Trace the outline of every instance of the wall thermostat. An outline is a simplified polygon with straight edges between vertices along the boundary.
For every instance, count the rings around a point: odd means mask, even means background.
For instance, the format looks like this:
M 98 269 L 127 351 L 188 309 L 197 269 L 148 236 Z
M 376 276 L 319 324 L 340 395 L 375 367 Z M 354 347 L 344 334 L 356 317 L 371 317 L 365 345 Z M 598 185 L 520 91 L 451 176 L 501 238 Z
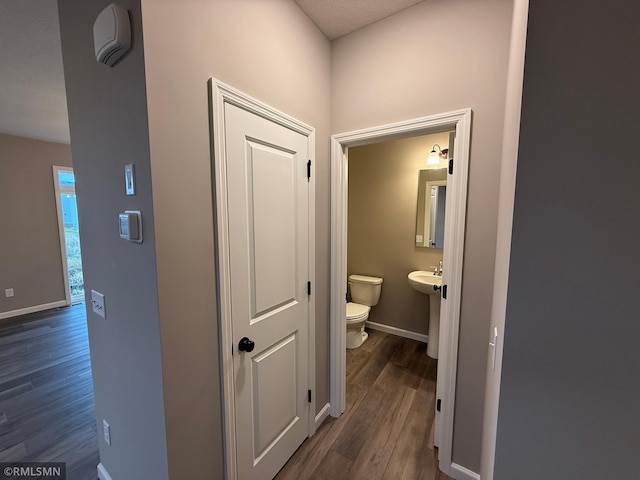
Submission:
M 141 211 L 132 211 L 128 210 L 119 214 L 119 230 L 120 238 L 137 243 L 142 243 L 142 226 Z
M 104 9 L 98 16 L 93 26 L 94 48 L 97 61 L 111 67 L 123 56 L 127 53 L 131 45 L 131 26 L 128 11 L 119 5 L 111 4 Z

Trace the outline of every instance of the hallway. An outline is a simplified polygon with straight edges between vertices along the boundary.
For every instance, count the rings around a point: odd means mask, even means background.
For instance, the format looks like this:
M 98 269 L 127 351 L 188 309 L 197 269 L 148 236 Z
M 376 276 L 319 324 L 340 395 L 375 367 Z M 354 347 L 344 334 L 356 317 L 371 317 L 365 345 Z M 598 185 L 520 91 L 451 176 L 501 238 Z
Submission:
M 426 344 L 369 329 L 369 339 L 359 349 L 347 350 L 347 403 L 345 412 L 337 419 L 328 417 L 312 438 L 307 439 L 276 477 L 276 480 L 347 480 L 451 480 L 437 469 L 437 452 L 433 446 L 433 426 L 437 362 L 425 355 Z
M 451 480 L 437 469 L 437 452 L 433 446 L 433 432 L 436 362 L 425 355 L 425 344 L 370 329 L 369 339 L 361 348 L 347 351 L 347 408 L 339 419 L 328 418 L 313 436 L 302 445 L 277 476 L 277 480 L 331 479 L 370 480 Z M 0 461 L 54 461 L 67 463 L 67 480 L 96 479 L 96 466 L 99 461 L 92 383 L 84 304 L 74 306 L 20 317 L 0 327 Z

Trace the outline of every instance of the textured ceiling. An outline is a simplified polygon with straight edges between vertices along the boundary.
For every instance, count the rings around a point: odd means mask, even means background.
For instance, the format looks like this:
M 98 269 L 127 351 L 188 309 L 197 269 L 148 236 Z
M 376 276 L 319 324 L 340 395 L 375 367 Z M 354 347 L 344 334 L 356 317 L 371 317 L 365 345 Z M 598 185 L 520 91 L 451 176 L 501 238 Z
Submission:
M 0 110 L 0 132 L 69 144 L 69 131 L 56 0 L 0 0 Z M 418 3 L 423 0 L 294 0 L 300 7 L 325 34 L 330 40 L 339 37 Z
M 0 83 L 0 132 L 63 143 L 69 143 L 69 132 L 57 10 L 57 3 L 53 0 L 0 0 Z
M 294 0 L 300 7 L 326 35 L 330 39 L 334 39 L 377 21 L 418 3 L 423 0 Z

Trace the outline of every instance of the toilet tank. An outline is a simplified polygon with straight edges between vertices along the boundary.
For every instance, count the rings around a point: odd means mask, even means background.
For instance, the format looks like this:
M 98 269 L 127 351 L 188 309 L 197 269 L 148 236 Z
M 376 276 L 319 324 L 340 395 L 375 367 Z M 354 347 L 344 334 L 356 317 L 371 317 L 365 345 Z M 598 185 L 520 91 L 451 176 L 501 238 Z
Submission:
M 381 291 L 381 287 L 383 280 L 382 278 L 354 274 L 349 276 L 349 282 L 352 301 L 359 304 L 370 306 L 374 306 L 378 303 Z

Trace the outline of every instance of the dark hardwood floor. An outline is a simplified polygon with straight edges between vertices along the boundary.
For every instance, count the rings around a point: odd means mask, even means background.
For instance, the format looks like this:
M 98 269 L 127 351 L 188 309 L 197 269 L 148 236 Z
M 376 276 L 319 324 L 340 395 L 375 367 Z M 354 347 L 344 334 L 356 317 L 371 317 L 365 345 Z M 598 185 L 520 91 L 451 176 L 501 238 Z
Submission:
M 312 437 L 306 440 L 277 476 L 276 480 L 451 480 L 437 469 L 437 452 L 433 446 L 433 432 L 436 362 L 425 356 L 425 344 L 376 331 L 369 331 L 369 340 L 359 349 L 347 351 L 347 403 L 345 412 L 338 420 L 329 417 Z M 84 304 L 21 317 L 0 326 L 0 461 L 54 461 L 67 463 L 67 480 L 95 480 L 99 459 L 92 382 Z
M 97 478 L 96 467 L 99 461 L 97 433 L 86 321 L 85 305 L 81 304 L 70 307 L 18 317 L 10 322 L 0 325 L 0 462 L 24 461 L 53 462 L 65 462 L 67 466 L 67 480 L 92 480 Z
M 433 446 L 433 432 L 436 368 L 436 361 L 426 356 L 425 345 L 419 342 L 376 331 L 369 330 L 369 339 L 359 349 L 347 350 L 347 400 L 345 412 L 337 419 L 328 417 L 313 437 L 306 440 L 277 476 L 276 480 L 347 480 L 451 480 L 448 476 L 440 472 L 437 466 L 437 451 Z

